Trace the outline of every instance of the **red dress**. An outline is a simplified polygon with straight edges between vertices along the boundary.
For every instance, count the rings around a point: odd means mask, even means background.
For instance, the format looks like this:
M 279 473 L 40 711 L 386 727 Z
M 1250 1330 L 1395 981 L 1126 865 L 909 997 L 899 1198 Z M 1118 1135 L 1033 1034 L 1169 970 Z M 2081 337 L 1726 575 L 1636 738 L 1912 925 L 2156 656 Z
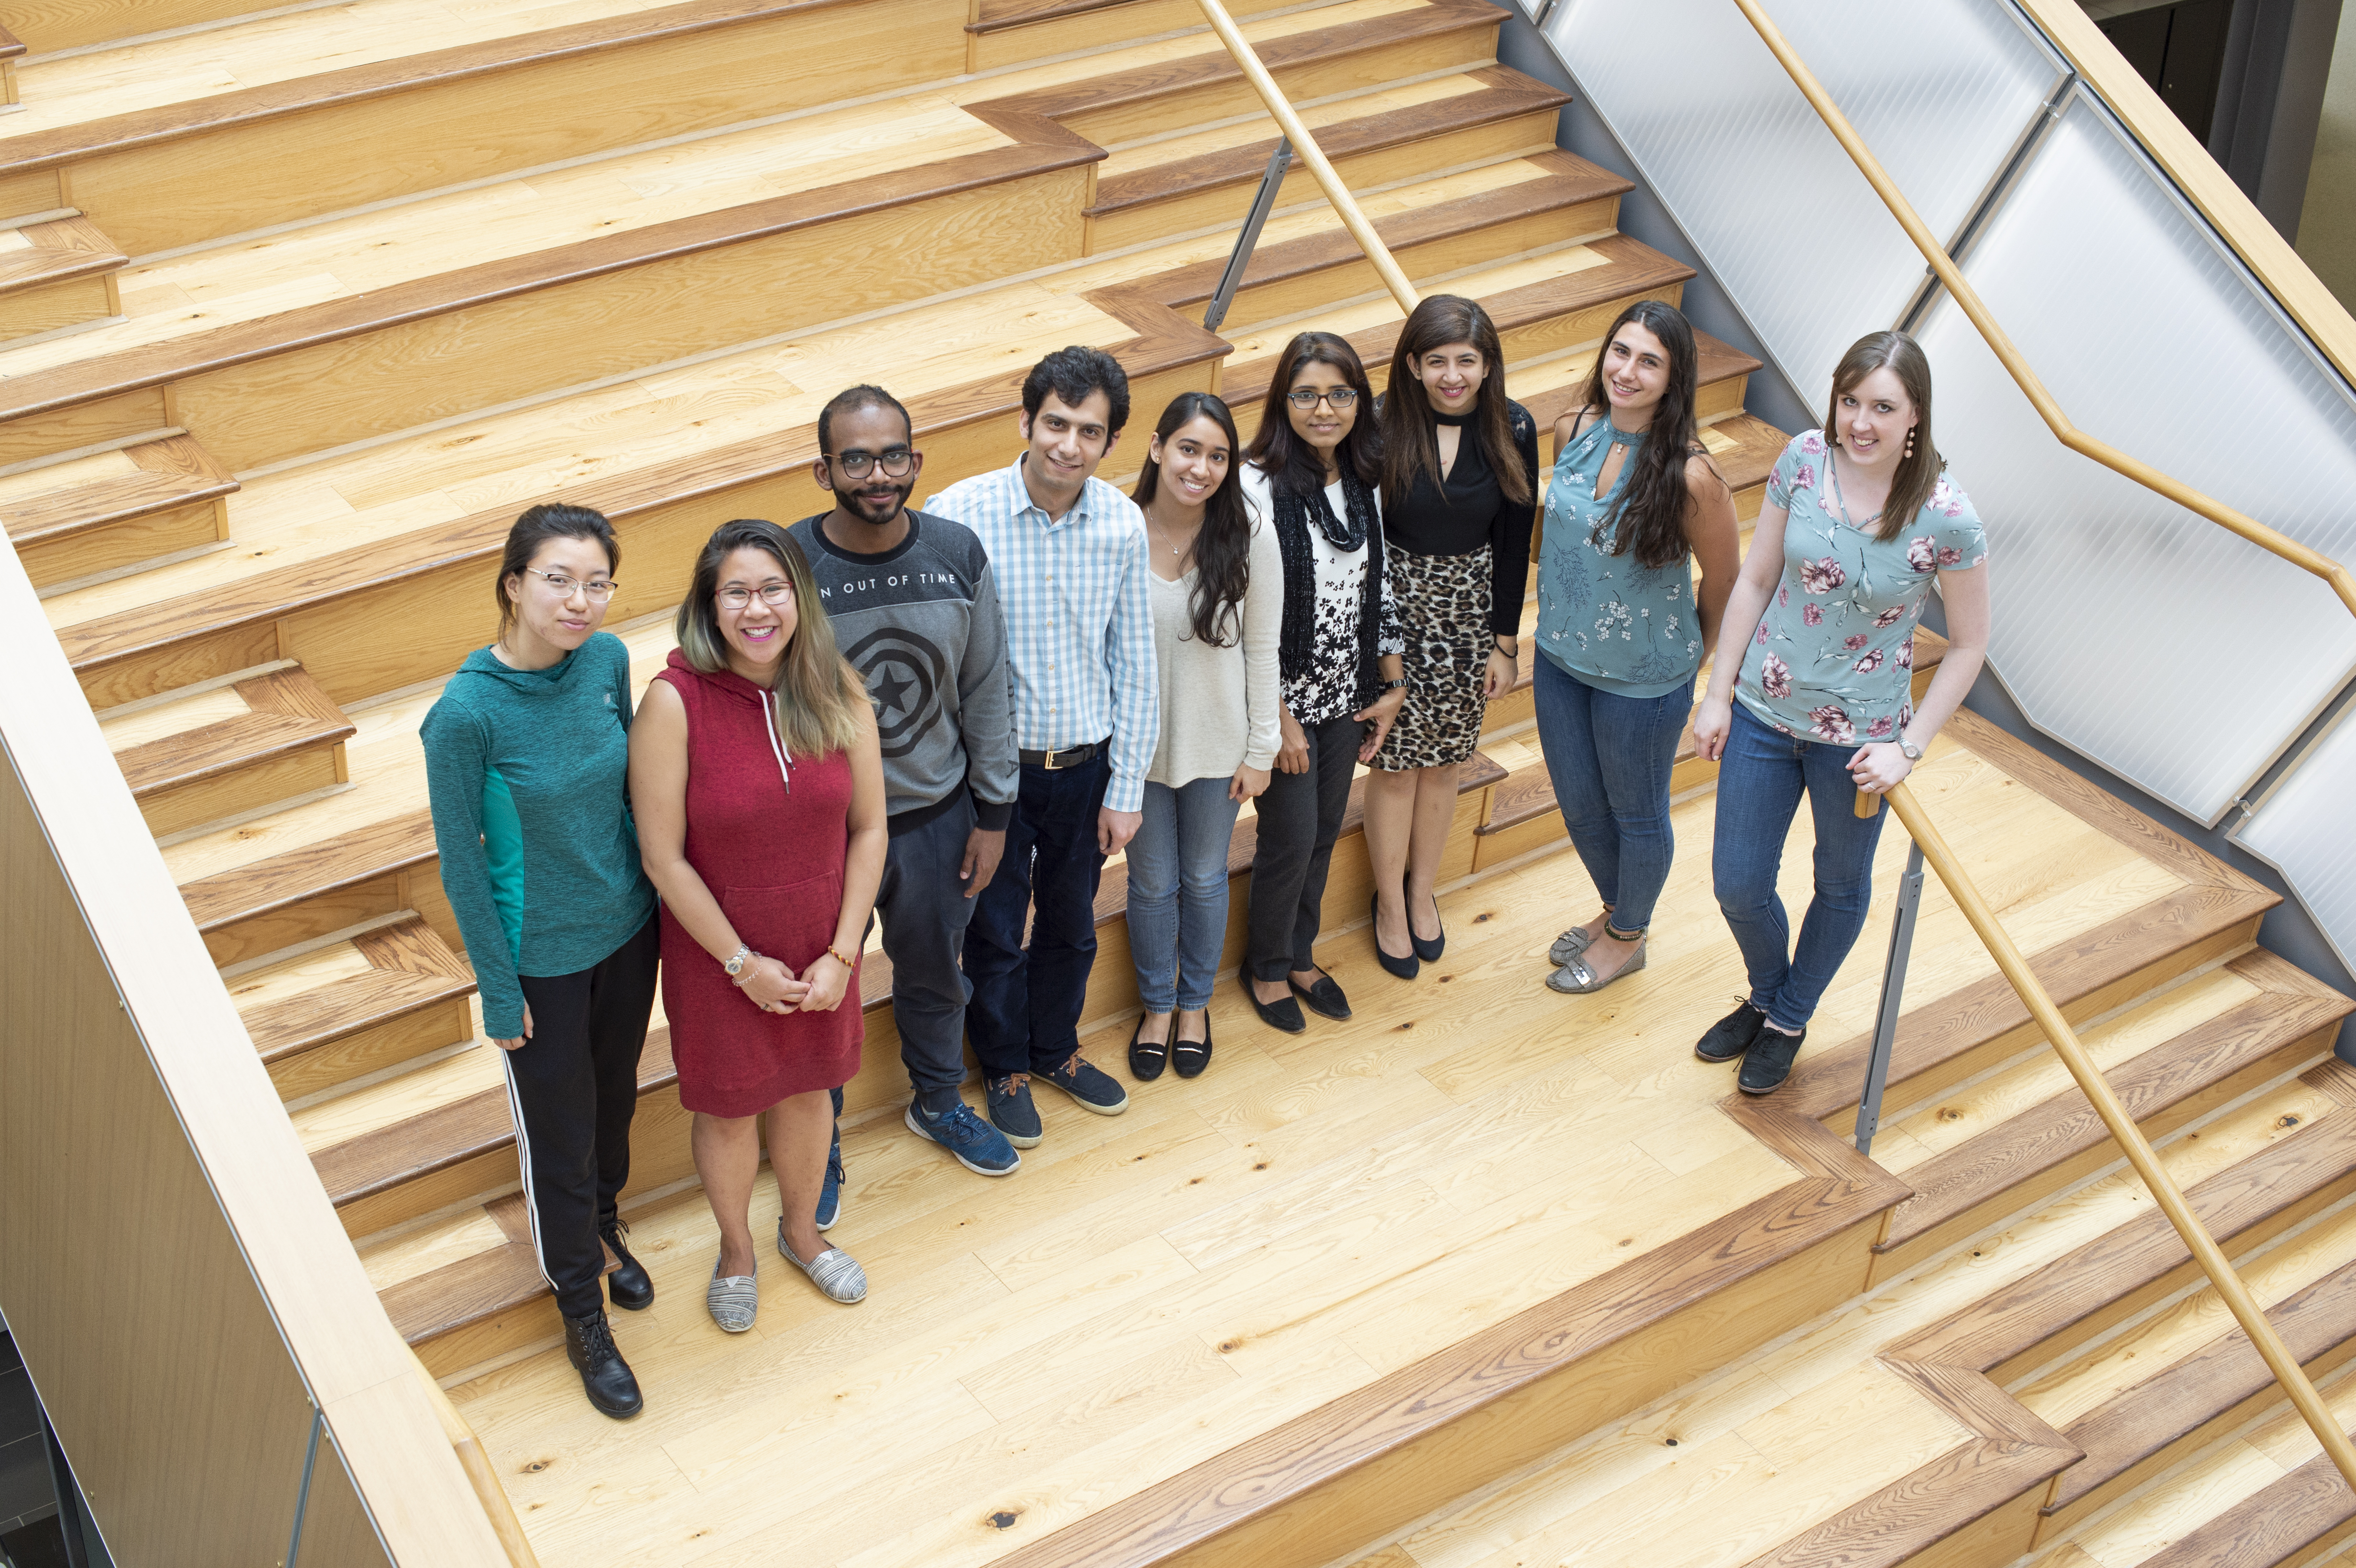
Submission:
M 684 705 L 690 735 L 684 853 L 746 944 L 802 974 L 832 942 L 842 898 L 852 776 L 845 752 L 781 762 L 782 736 L 774 746 L 764 690 L 732 671 L 701 675 L 676 649 L 657 678 L 671 684 Z M 793 1094 L 838 1087 L 856 1075 L 863 1031 L 856 966 L 840 1008 L 826 1013 L 765 1013 L 748 998 L 665 907 L 661 912 L 661 988 L 682 1103 L 689 1110 L 731 1118 L 756 1115 Z

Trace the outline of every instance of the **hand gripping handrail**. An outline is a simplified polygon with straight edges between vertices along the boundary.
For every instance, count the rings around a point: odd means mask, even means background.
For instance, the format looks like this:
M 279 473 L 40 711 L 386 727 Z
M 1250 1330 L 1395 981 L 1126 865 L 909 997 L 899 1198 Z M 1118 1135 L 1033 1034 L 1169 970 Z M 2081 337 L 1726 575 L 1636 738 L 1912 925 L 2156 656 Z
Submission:
M 2199 1218 L 2063 1016 L 1906 784 L 1901 782 L 1886 793 L 1900 819 L 2136 1172 L 2351 1489 L 2356 1489 L 2356 1448 Z M 1878 796 L 1859 792 L 1855 815 L 1867 818 L 1879 811 Z
M 512 1568 L 540 1568 L 536 1554 L 477 1435 L 412 1348 L 410 1356 L 444 1434 L 482 1506 Z
M 1733 0 L 1919 250 L 1933 271 L 2058 439 L 2066 446 L 2323 580 L 2352 614 L 2356 613 L 2356 578 L 2346 567 L 2075 427 L 1976 292 L 1815 77 L 1755 0 Z

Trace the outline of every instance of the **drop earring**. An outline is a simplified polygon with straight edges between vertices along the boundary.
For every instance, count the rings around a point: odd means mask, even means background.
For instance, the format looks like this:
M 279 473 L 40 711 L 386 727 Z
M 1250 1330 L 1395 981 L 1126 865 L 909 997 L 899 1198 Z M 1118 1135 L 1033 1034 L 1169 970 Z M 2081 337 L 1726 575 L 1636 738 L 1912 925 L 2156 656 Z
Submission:
M 1911 460 L 1914 454 L 1914 428 L 1909 427 L 1906 443 L 1902 454 L 1903 459 Z

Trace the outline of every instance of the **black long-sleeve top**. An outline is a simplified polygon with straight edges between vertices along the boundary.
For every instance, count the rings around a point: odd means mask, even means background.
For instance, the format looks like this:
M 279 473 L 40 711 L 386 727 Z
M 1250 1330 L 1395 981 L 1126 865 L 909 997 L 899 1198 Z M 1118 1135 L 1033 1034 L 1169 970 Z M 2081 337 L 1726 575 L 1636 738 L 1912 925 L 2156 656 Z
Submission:
M 1508 402 L 1512 434 L 1531 500 L 1524 505 L 1506 502 L 1472 422 L 1478 415 L 1434 416 L 1440 422 L 1464 427 L 1454 461 L 1444 481 L 1425 470 L 1400 506 L 1385 508 L 1383 522 L 1390 543 L 1413 553 L 1432 556 L 1465 556 L 1487 543 L 1493 551 L 1491 629 L 1494 635 L 1516 635 L 1521 621 L 1529 565 L 1529 546 L 1538 500 L 1537 430 L 1534 420 L 1518 402 Z

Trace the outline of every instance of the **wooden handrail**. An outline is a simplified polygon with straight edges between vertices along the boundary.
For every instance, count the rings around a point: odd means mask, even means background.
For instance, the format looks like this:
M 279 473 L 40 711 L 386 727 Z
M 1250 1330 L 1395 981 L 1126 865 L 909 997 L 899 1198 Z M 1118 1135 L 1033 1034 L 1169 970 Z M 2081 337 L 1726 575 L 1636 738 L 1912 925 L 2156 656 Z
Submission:
M 2323 580 L 2352 614 L 2356 613 L 2356 578 L 2346 567 L 2082 431 L 2072 423 L 1831 97 L 1755 0 L 1733 0 L 1899 222 L 1937 277 L 2058 439 L 2066 446 Z
M 1420 301 L 1418 293 L 1248 42 L 1219 0 L 1198 0 L 1198 5 L 1215 33 L 1293 147 L 1403 313 L 1411 313 Z
M 513 1568 L 539 1568 L 538 1560 L 479 1438 L 412 1347 L 408 1352 L 442 1427 Z
M 2351 1489 L 2356 1489 L 2356 1448 L 2200 1220 L 2062 1013 L 1905 783 L 1901 782 L 1887 793 L 1901 820 L 2133 1167 Z M 1860 793 L 1855 810 L 1859 816 L 1872 816 L 1874 796 Z

